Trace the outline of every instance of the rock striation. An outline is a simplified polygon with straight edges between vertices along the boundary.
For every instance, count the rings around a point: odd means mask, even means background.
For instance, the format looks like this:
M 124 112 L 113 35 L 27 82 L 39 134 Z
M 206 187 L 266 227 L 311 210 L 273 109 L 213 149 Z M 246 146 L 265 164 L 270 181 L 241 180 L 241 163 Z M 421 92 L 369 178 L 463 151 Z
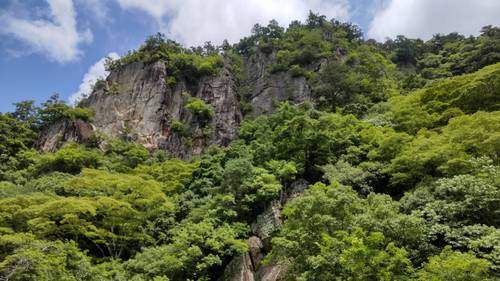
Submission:
M 285 101 L 300 103 L 310 98 L 310 88 L 305 77 L 293 77 L 287 72 L 269 74 L 268 67 L 276 58 L 275 54 L 265 54 L 257 50 L 251 55 L 244 57 L 241 68 L 243 78 L 236 78 L 230 61 L 226 59 L 224 65 L 216 76 L 202 77 L 194 81 L 181 80 L 173 87 L 169 87 L 166 82 L 169 75 L 164 61 L 160 60 L 151 63 L 135 62 L 119 67 L 111 71 L 107 79 L 96 84 L 93 92 L 81 102 L 80 106 L 92 109 L 94 117 L 92 124 L 87 124 L 92 130 L 112 138 L 121 138 L 139 143 L 152 150 L 162 149 L 179 158 L 187 159 L 202 152 L 204 148 L 212 144 L 224 146 L 237 137 L 237 129 L 243 117 L 241 103 L 243 97 L 252 110 L 247 114 L 254 116 L 273 112 L 279 103 Z M 64 142 L 55 142 L 56 135 L 71 135 L 72 128 L 65 126 L 54 126 L 39 140 L 39 148 L 44 151 L 52 151 L 58 149 Z M 190 97 L 200 99 L 213 108 L 214 115 L 208 123 L 199 121 L 185 106 L 186 102 Z M 70 138 L 63 138 L 63 141 L 82 141 L 78 134 Z M 176 127 L 180 124 L 186 128 L 181 132 Z
M 70 142 L 84 142 L 93 136 L 94 129 L 93 125 L 87 122 L 80 120 L 62 120 L 43 130 L 38 139 L 36 145 L 41 151 L 49 152 L 53 152 L 57 150 L 62 147 L 65 143 Z
M 276 53 L 266 54 L 259 51 L 244 59 L 244 70 L 245 78 L 243 83 L 247 88 L 249 98 L 252 109 L 251 115 L 256 116 L 264 114 L 272 113 L 280 102 L 288 101 L 292 103 L 300 103 L 311 98 L 311 90 L 306 78 L 302 76 L 294 77 L 288 72 L 282 72 L 271 74 L 268 73 L 269 65 L 276 61 Z

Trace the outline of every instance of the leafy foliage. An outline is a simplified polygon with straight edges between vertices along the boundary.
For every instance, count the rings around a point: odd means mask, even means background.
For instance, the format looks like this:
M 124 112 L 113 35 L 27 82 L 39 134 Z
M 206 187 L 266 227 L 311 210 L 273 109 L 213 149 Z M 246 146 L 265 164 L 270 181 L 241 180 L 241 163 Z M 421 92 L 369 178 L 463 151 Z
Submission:
M 107 67 L 109 70 L 118 69 L 126 65 L 137 62 L 148 63 L 159 61 L 163 61 L 166 67 L 168 76 L 166 82 L 168 86 L 173 87 L 180 81 L 185 80 L 188 82 L 193 82 L 204 76 L 212 76 L 217 74 L 224 64 L 222 57 L 214 51 L 210 51 L 211 45 L 204 52 L 203 48 L 200 52 L 182 48 L 182 46 L 171 40 L 166 40 L 163 34 L 159 33 L 154 36 L 148 37 L 144 44 L 136 51 L 131 51 L 126 55 L 117 60 L 109 61 Z
M 212 106 L 208 104 L 207 104 L 202 100 L 197 98 L 191 97 L 189 97 L 184 107 L 188 110 L 193 113 L 193 114 L 198 120 L 204 124 L 211 120 L 214 114 L 214 110 Z
M 68 143 L 56 152 L 36 152 L 37 135 L 58 122 L 93 121 L 88 109 L 67 106 L 56 94 L 38 108 L 32 101 L 17 102 L 15 112 L 0 114 L 0 280 L 218 280 L 230 261 L 249 251 L 246 240 L 271 211 L 279 222 L 266 232 L 263 251 L 268 267 L 253 263 L 256 268 L 268 268 L 278 264 L 285 274 L 281 278 L 291 280 L 497 280 L 500 274 L 500 196 L 499 33 L 498 27 L 486 26 L 478 37 L 465 37 L 459 34 L 437 35 L 427 41 L 400 36 L 384 43 L 364 41 L 359 27 L 311 13 L 304 23 L 293 21 L 286 30 L 273 20 L 267 26 L 255 25 L 252 34 L 233 46 L 226 42 L 219 48 L 208 42 L 203 46 L 187 49 L 159 34 L 148 38 L 141 47 L 118 60 L 108 62 L 108 68 L 117 71 L 131 63 L 165 63 L 168 87 L 195 85 L 203 77 L 216 75 L 222 66 L 233 73 L 242 110 L 248 110 L 251 97 L 245 89 L 247 60 L 262 56 L 269 60 L 265 75 L 287 75 L 311 85 L 312 100 L 298 105 L 282 103 L 273 114 L 247 117 L 240 125 L 238 138 L 225 147 L 209 146 L 200 156 L 190 160 L 173 159 L 163 151 L 150 151 L 140 145 L 122 140 L 104 138 L 83 144 Z M 216 118 L 213 107 L 204 100 L 184 95 L 184 107 L 203 129 Z M 192 125 L 173 120 L 169 128 L 186 140 Z

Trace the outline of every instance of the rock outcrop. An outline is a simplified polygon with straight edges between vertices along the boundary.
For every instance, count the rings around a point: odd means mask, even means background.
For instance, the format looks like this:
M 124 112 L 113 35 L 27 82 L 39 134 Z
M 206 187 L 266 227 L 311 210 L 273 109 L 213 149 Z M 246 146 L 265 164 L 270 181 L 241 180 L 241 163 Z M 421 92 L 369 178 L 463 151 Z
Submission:
M 229 61 L 225 61 L 224 66 L 216 76 L 209 76 L 187 81 L 180 79 L 175 86 L 169 87 L 166 82 L 169 75 L 164 61 L 160 60 L 151 63 L 137 62 L 130 63 L 112 70 L 106 80 L 97 83 L 92 94 L 81 102 L 80 106 L 92 109 L 94 116 L 92 126 L 95 131 L 112 138 L 121 138 L 139 143 L 152 150 L 161 149 L 168 151 L 174 156 L 186 159 L 194 155 L 199 155 L 206 146 L 213 144 L 224 146 L 237 137 L 237 129 L 243 117 L 239 99 L 245 99 L 252 109 L 249 113 L 254 116 L 273 112 L 282 100 L 297 103 L 310 99 L 311 90 L 306 78 L 301 76 L 293 77 L 288 71 L 270 74 L 268 70 L 270 64 L 277 59 L 275 53 L 266 54 L 256 50 L 253 54 L 243 59 L 242 72 L 243 76 L 240 80 L 236 79 Z M 56 144 L 57 135 L 67 135 L 67 129 L 56 124 L 39 140 L 39 147 L 46 152 L 58 149 L 67 140 L 81 141 L 79 137 L 64 137 Z M 201 122 L 184 106 L 190 97 L 198 98 L 213 107 L 214 117 L 208 122 Z M 181 124 L 186 129 L 181 132 L 172 126 Z
M 168 76 L 164 61 L 157 61 L 148 65 L 138 61 L 111 72 L 105 82 L 97 86 L 95 90 L 81 105 L 92 109 L 94 113 L 94 124 L 97 130 L 108 136 L 124 138 L 141 144 L 150 149 L 165 149 L 175 156 L 184 158 L 201 153 L 203 147 L 213 143 L 224 146 L 237 136 L 236 131 L 242 117 L 239 106 L 233 74 L 225 67 L 214 77 L 203 77 L 194 85 L 189 85 L 184 81 L 179 81 L 174 88 L 169 88 L 165 82 Z M 213 106 L 215 115 L 203 128 L 193 114 L 184 107 L 188 97 L 196 97 Z M 187 129 L 188 135 L 181 134 L 172 129 L 173 122 L 181 122 Z
M 247 88 L 252 110 L 251 114 L 254 116 L 271 113 L 275 111 L 276 107 L 280 102 L 289 101 L 292 103 L 300 103 L 311 98 L 311 90 L 306 78 L 302 76 L 294 77 L 288 72 L 281 72 L 273 74 L 269 74 L 268 70 L 270 64 L 276 61 L 276 53 L 266 54 L 258 51 L 253 54 L 244 60 L 244 68 L 245 78 L 243 82 Z
M 76 142 L 81 143 L 86 141 L 92 136 L 94 131 L 94 127 L 90 123 L 80 120 L 62 120 L 52 125 L 41 132 L 37 142 L 36 146 L 40 150 L 46 152 L 53 152 L 62 147 L 65 143 L 70 142 Z
M 252 235 L 247 241 L 249 248 L 248 252 L 234 258 L 228 265 L 219 281 L 284 281 L 287 269 L 286 264 L 271 260 L 264 264 L 262 262 L 267 253 L 272 250 L 271 237 L 278 232 L 282 224 L 282 220 L 281 211 L 286 202 L 302 194 L 309 184 L 305 179 L 298 179 L 290 184 L 279 200 L 273 201 L 263 213 L 257 216 L 255 222 L 251 225 Z
M 132 63 L 118 70 L 111 72 L 105 83 L 98 83 L 94 91 L 81 105 L 92 109 L 94 116 L 94 124 L 97 129 L 106 135 L 117 137 L 123 137 L 137 141 L 149 148 L 155 148 L 162 137 L 162 119 L 166 112 L 164 108 L 165 97 L 169 94 L 165 83 L 166 71 L 164 63 L 158 61 L 149 65 L 139 62 Z
M 251 226 L 252 232 L 256 235 L 262 240 L 266 247 L 266 249 L 270 249 L 270 240 L 272 235 L 280 228 L 282 223 L 281 212 L 282 204 L 278 201 L 273 201 L 271 204 L 262 214 L 258 215 L 255 221 Z
M 271 262 L 263 266 L 262 261 L 264 257 L 264 246 L 260 238 L 253 236 L 247 240 L 249 251 L 233 259 L 226 268 L 219 281 L 284 281 L 283 277 L 286 267 L 282 265 Z

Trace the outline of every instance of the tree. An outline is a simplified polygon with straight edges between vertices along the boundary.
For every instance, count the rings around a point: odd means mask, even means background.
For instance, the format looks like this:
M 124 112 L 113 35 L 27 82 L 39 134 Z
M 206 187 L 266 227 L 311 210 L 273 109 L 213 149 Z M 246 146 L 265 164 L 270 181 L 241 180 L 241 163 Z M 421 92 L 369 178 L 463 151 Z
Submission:
M 0 113 L 0 162 L 7 163 L 10 156 L 15 156 L 22 151 L 28 149 L 34 143 L 36 135 L 34 131 L 29 128 L 26 124 L 15 119 L 6 114 Z
M 490 264 L 486 260 L 477 258 L 470 254 L 457 252 L 453 251 L 450 246 L 446 246 L 439 256 L 431 257 L 423 269 L 418 271 L 418 276 L 417 280 L 455 280 L 459 281 L 486 280 L 494 280 L 489 277 L 488 268 Z
M 319 13 L 314 13 L 311 11 L 309 11 L 308 17 L 306 21 L 306 24 L 308 28 L 315 28 L 322 27 L 326 22 L 326 16 L 318 14 Z
M 411 280 L 411 275 L 413 272 L 413 268 L 405 250 L 397 247 L 393 243 L 385 244 L 383 233 L 375 232 L 368 234 L 359 228 L 355 228 L 351 233 L 344 231 L 338 231 L 332 236 L 328 235 L 324 235 L 318 245 L 321 253 L 308 259 L 311 269 L 306 271 L 300 275 L 300 280 L 334 280 L 339 277 L 343 280 Z
M 53 280 L 74 281 L 95 280 L 100 278 L 99 274 L 93 269 L 89 258 L 82 252 L 78 248 L 74 242 L 65 243 L 60 241 L 50 242 L 52 241 L 37 240 L 33 235 L 27 234 L 10 234 L 0 236 L 0 278 L 8 280 L 35 280 L 46 281 Z
M 423 40 L 417 39 L 409 39 L 402 35 L 398 35 L 394 41 L 395 48 L 392 60 L 395 63 L 401 66 L 412 66 L 410 65 L 416 66 L 417 62 L 421 55 L 423 50 L 424 44 Z
M 426 259 L 431 251 L 426 239 L 426 230 L 424 221 L 416 217 L 399 213 L 397 204 L 389 196 L 370 194 L 367 199 L 360 198 L 352 188 L 333 183 L 329 186 L 318 183 L 306 190 L 301 197 L 296 198 L 286 205 L 282 214 L 287 218 L 280 232 L 273 240 L 272 258 L 290 265 L 288 271 L 289 277 L 300 276 L 301 280 L 332 280 L 336 277 L 357 280 L 410 280 L 413 270 L 410 258 L 417 263 Z
M 16 108 L 14 112 L 10 113 L 10 117 L 11 116 L 19 122 L 25 124 L 29 129 L 36 130 L 38 123 L 39 119 L 38 112 L 39 109 L 35 106 L 35 101 L 31 100 L 27 101 L 22 101 L 14 104 Z
M 238 239 L 242 232 L 241 226 L 224 224 L 219 225 L 210 219 L 206 219 L 198 223 L 186 222 L 180 227 L 172 229 L 172 243 L 159 247 L 146 248 L 133 259 L 128 261 L 125 266 L 132 276 L 144 278 L 146 280 L 153 280 L 154 277 L 161 276 L 165 276 L 171 280 L 188 280 L 193 278 L 201 280 L 210 280 L 214 271 L 209 269 L 219 267 L 225 259 L 233 255 L 239 254 L 247 250 L 247 246 L 245 242 Z

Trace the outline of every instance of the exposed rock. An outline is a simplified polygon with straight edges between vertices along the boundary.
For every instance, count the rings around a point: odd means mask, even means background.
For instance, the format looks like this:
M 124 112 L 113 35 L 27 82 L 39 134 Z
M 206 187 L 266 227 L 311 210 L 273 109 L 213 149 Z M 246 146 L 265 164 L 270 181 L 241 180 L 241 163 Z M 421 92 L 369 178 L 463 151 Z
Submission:
M 275 263 L 271 261 L 268 265 L 265 265 L 260 268 L 255 274 L 255 281 L 285 281 L 285 275 L 287 267 L 283 264 L 281 264 Z
M 94 115 L 94 124 L 97 129 L 106 135 L 113 137 L 122 137 L 139 142 L 148 148 L 156 148 L 163 137 L 162 123 L 165 113 L 164 103 L 167 95 L 173 96 L 168 90 L 165 83 L 166 73 L 165 63 L 158 61 L 148 65 L 141 62 L 136 62 L 111 72 L 106 81 L 105 85 L 96 89 L 86 100 L 82 101 L 81 106 L 92 108 Z M 180 99 L 170 98 L 170 104 L 181 103 Z
M 47 152 L 52 152 L 62 147 L 65 143 L 70 142 L 84 142 L 89 139 L 92 135 L 94 131 L 93 127 L 90 123 L 80 120 L 63 120 L 58 122 L 46 129 L 41 132 L 38 140 L 36 146 L 40 151 Z
M 228 68 L 224 67 L 221 71 L 218 76 L 206 78 L 202 79 L 195 96 L 209 103 L 214 107 L 215 117 L 213 122 L 214 130 L 214 143 L 223 146 L 228 145 L 230 141 L 237 137 L 237 129 L 242 119 L 242 115 L 239 106 L 239 102 L 237 97 L 235 81 L 234 75 L 230 72 Z
M 287 193 L 287 200 L 300 196 L 305 190 L 308 187 L 309 183 L 304 179 L 299 179 L 295 181 L 291 184 L 291 185 L 288 192 Z
M 224 146 L 237 136 L 237 128 L 242 118 L 236 93 L 234 78 L 231 72 L 225 66 L 216 77 L 204 77 L 195 85 L 188 85 L 183 81 L 179 81 L 174 90 L 166 86 L 167 73 L 164 61 L 157 61 L 150 64 L 139 62 L 132 63 L 111 72 L 103 86 L 97 88 L 81 105 L 93 109 L 96 128 L 107 136 L 125 138 L 139 143 L 150 149 L 164 149 L 181 158 L 188 158 L 192 155 L 200 154 L 205 146 L 213 143 Z M 199 123 L 185 107 L 186 95 L 199 98 L 212 105 L 215 113 L 214 119 L 205 128 L 201 128 Z M 170 125 L 175 121 L 179 121 L 189 127 L 190 136 L 183 136 L 172 130 Z
M 263 247 L 263 243 L 262 243 L 261 239 L 255 236 L 251 236 L 247 241 L 247 242 L 249 249 L 249 255 L 252 263 L 252 267 L 254 271 L 258 269 L 262 260 L 264 257 L 264 255 L 262 251 Z
M 269 239 L 272 234 L 278 230 L 282 223 L 281 216 L 281 209 L 282 207 L 279 201 L 273 201 L 269 207 L 261 214 L 257 216 L 256 222 L 252 224 L 251 228 L 253 233 L 265 241 Z
M 219 281 L 255 281 L 254 275 L 261 262 L 263 258 L 262 247 L 263 247 L 262 242 L 258 237 L 255 236 L 248 238 L 247 243 L 249 248 L 248 252 L 236 257 L 229 263 Z
M 174 88 L 168 87 L 166 81 L 169 74 L 164 61 L 160 60 L 152 63 L 134 62 L 111 71 L 105 82 L 97 84 L 92 94 L 81 102 L 80 106 L 91 108 L 94 114 L 94 129 L 112 138 L 122 138 L 140 143 L 149 149 L 163 149 L 168 151 L 174 156 L 186 159 L 193 155 L 201 154 L 204 148 L 211 144 L 224 146 L 237 137 L 237 130 L 242 118 L 238 91 L 245 91 L 252 108 L 252 115 L 274 112 L 279 103 L 286 100 L 296 104 L 310 99 L 311 91 L 305 77 L 294 77 L 288 72 L 268 74 L 268 67 L 276 58 L 276 53 L 266 54 L 257 50 L 253 54 L 243 60 L 243 80 L 237 82 L 227 60 L 217 76 L 203 77 L 194 82 L 179 81 Z M 199 98 L 214 107 L 214 118 L 202 126 L 190 112 L 184 108 L 187 96 Z M 186 135 L 172 130 L 172 122 L 182 122 L 188 129 Z M 50 135 L 42 138 L 51 139 L 54 134 L 65 134 L 58 125 L 50 128 Z M 54 145 L 54 140 L 43 149 L 54 150 L 62 144 Z M 313 71 L 321 65 L 310 67 Z
M 266 265 L 260 265 L 256 272 L 253 268 L 249 253 L 244 254 L 234 258 L 226 268 L 222 277 L 219 278 L 219 281 L 286 281 L 285 276 L 287 268 L 285 264 L 279 264 L 272 261 Z
M 268 55 L 256 50 L 254 54 L 244 60 L 244 69 L 246 78 L 244 82 L 248 88 L 249 92 L 250 100 L 253 109 L 251 115 L 256 116 L 262 114 L 273 113 L 280 102 L 289 101 L 292 103 L 300 103 L 311 98 L 311 90 L 306 78 L 301 76 L 297 77 L 292 77 L 290 73 L 286 72 L 281 72 L 273 74 L 269 74 L 267 70 L 269 65 L 276 60 L 276 54 L 272 53 Z
M 223 281 L 255 281 L 254 274 L 249 254 L 247 253 L 236 257 L 229 263 L 224 272 L 222 277 L 218 280 Z

